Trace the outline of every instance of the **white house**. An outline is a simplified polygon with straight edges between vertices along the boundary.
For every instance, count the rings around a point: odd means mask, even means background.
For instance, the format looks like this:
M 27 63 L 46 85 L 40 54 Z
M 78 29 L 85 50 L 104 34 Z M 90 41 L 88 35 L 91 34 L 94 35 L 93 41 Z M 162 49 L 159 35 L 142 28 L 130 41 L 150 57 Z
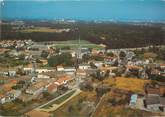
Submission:
M 86 64 L 80 64 L 79 67 L 79 69 L 85 70 L 90 68 L 90 65 Z
M 37 82 L 31 86 L 27 89 L 26 90 L 25 92 L 28 94 L 33 95 L 36 97 L 43 92 L 45 88 L 48 83 L 49 82 L 41 81 L 39 82 Z
M 16 76 L 16 71 L 9 71 L 9 76 L 12 77 Z
M 70 74 L 71 75 L 75 73 L 76 71 L 77 70 L 73 67 L 67 67 L 63 69 L 65 70 L 63 71 L 67 74 Z
M 41 73 L 52 72 L 56 70 L 43 69 L 36 69 L 36 70 L 37 73 Z
M 57 71 L 60 71 L 58 72 L 63 71 L 64 71 L 64 67 L 62 66 L 57 66 Z
M 14 100 L 21 95 L 21 91 L 19 90 L 12 90 L 8 92 L 4 95 L 0 97 L 0 103 L 3 104 L 7 102 L 10 102 Z
M 41 78 L 48 79 L 50 78 L 50 76 L 41 74 L 39 74 L 38 73 L 37 78 Z

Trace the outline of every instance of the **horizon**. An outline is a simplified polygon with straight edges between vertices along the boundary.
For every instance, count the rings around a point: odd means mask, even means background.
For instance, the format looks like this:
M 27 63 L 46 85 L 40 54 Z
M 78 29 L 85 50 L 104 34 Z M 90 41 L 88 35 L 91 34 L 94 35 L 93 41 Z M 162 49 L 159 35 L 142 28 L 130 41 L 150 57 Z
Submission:
M 93 21 L 107 21 L 128 22 L 165 22 L 165 16 L 163 11 L 165 11 L 165 4 L 164 0 L 136 0 L 132 1 L 128 0 L 116 0 L 118 1 L 110 0 L 111 1 L 105 0 L 84 0 L 86 1 L 78 0 L 35 0 L 29 1 L 23 0 L 25 1 L 16 0 L 12 1 L 6 0 L 2 2 L 2 0 L 1 1 L 1 7 L 2 5 L 0 19 L 3 20 L 54 20 L 65 19 L 72 20 Z

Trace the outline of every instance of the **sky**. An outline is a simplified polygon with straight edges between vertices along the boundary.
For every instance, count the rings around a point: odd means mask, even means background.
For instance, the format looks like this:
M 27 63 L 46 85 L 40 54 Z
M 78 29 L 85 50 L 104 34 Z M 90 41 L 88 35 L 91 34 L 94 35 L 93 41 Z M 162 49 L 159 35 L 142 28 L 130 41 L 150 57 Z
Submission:
M 90 20 L 112 20 L 110 19 L 117 20 L 128 20 L 135 21 L 133 20 L 147 21 L 151 20 L 156 21 L 165 21 L 165 0 L 4 0 L 4 4 L 1 9 L 2 12 L 2 16 L 0 18 L 11 19 L 17 18 L 18 19 L 62 19 L 62 18 L 67 19 L 71 19 Z M 33 2 L 35 1 L 41 1 L 39 2 Z M 16 1 L 14 2 L 9 2 L 11 1 Z M 24 1 L 29 1 L 27 2 Z

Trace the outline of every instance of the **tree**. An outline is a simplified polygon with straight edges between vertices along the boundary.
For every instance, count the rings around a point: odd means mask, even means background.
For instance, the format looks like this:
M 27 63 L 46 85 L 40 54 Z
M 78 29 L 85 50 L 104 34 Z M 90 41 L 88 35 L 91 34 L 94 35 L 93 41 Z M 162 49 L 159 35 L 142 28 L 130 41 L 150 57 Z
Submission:
M 73 65 L 73 62 L 72 57 L 70 53 L 62 53 L 62 54 L 54 56 L 51 56 L 48 60 L 48 62 L 49 66 L 53 67 L 59 65 L 64 64 L 62 65 L 69 66 Z
M 91 82 L 87 81 L 80 84 L 80 89 L 86 91 L 93 91 L 93 87 Z
M 110 52 L 106 54 L 107 56 L 114 57 L 114 53 L 112 52 Z
M 71 104 L 68 108 L 68 112 L 73 112 L 74 108 Z
M 105 74 L 105 77 L 109 77 L 110 71 L 111 70 L 107 70 Z
M 122 59 L 126 57 L 126 53 L 123 51 L 121 51 L 119 55 L 120 59 Z
M 41 54 L 41 57 L 46 58 L 48 57 L 49 53 L 47 51 L 43 50 Z
M 92 62 L 90 62 L 90 64 L 91 68 L 96 69 L 98 67 Z
M 104 57 L 97 55 L 92 57 L 94 58 L 93 59 L 97 61 L 103 61 L 104 59 Z
M 82 58 L 84 62 L 88 62 L 89 58 L 90 60 L 90 55 L 88 54 L 84 54 L 82 57 Z

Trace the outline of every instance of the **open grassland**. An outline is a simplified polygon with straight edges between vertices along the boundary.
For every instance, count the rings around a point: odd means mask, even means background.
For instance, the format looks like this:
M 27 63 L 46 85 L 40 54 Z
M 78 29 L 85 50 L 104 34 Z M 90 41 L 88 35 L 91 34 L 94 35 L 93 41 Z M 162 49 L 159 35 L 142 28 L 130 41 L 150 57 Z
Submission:
M 144 86 L 145 84 L 151 82 L 148 80 L 134 78 L 130 78 L 118 77 L 114 79 L 110 79 L 104 80 L 105 85 L 106 84 L 110 84 L 109 85 L 114 87 L 115 88 L 126 90 L 131 91 L 135 93 L 144 93 Z

